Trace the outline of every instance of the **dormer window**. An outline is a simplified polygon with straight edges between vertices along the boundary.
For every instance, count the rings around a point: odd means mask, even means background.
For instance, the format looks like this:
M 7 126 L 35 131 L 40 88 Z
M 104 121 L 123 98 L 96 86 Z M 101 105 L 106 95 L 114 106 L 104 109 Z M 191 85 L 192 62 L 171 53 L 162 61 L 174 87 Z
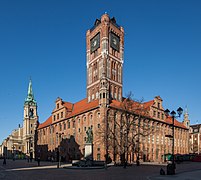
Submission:
M 59 109 L 59 103 L 57 103 L 57 109 Z
M 156 111 L 153 111 L 153 115 L 155 118 L 156 114 Z
M 160 118 L 160 112 L 158 112 L 158 118 Z
M 162 112 L 162 119 L 164 119 L 164 114 Z
M 160 103 L 158 103 L 158 107 L 160 110 Z

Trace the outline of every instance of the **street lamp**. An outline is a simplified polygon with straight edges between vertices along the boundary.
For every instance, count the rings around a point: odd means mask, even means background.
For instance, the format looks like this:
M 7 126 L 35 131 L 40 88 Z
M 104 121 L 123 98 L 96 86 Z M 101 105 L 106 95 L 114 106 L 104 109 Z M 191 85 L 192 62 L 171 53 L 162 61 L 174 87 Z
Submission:
M 176 116 L 176 112 L 174 111 L 171 112 L 167 109 L 164 111 L 166 116 L 168 117 L 170 113 L 170 115 L 171 115 L 172 119 L 172 173 L 169 174 L 175 174 L 176 165 L 175 165 L 174 150 L 174 122 L 175 118 L 180 117 L 183 112 L 183 110 L 180 106 L 177 110 L 178 116 Z

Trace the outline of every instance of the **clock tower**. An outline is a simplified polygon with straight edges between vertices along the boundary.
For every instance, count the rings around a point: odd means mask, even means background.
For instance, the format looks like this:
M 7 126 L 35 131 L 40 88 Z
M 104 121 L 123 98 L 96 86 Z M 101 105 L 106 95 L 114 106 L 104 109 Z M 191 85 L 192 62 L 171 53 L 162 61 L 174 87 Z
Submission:
M 122 98 L 122 78 L 124 47 L 124 31 L 123 27 L 119 26 L 116 22 L 115 18 L 110 18 L 108 14 L 104 14 L 100 19 L 96 19 L 94 25 L 91 29 L 87 31 L 86 36 L 86 45 L 87 49 L 86 51 L 87 61 L 86 66 L 87 64 L 87 93 L 88 103 L 96 99 L 99 99 L 99 104 L 108 104 L 110 99 L 115 99 L 121 102 Z
M 24 107 L 24 112 L 23 129 L 23 140 L 25 149 L 24 149 L 26 154 L 30 157 L 34 158 L 35 148 L 35 143 L 36 139 L 35 134 L 38 123 L 37 105 L 37 102 L 35 101 L 33 92 L 32 87 L 32 82 L 30 79 L 28 89 L 28 94 L 26 100 L 25 98 Z

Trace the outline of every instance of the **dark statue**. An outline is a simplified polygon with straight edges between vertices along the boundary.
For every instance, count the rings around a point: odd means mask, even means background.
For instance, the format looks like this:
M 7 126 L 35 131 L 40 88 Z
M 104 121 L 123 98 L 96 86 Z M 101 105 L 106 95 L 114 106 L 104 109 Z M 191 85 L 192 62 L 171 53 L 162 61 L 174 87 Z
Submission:
M 87 131 L 86 130 L 87 138 L 86 143 L 92 143 L 93 139 L 93 135 L 92 128 L 89 127 Z

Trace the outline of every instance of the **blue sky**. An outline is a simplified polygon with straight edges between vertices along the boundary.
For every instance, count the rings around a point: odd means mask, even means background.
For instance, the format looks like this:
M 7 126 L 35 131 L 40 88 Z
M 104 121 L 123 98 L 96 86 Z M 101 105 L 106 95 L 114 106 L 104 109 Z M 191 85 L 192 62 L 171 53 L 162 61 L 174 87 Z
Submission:
M 111 16 L 116 18 L 118 24 L 124 27 L 125 33 L 125 47 L 123 83 L 123 95 L 132 90 L 135 99 L 140 99 L 143 97 L 145 101 L 152 100 L 155 96 L 160 95 L 163 100 L 163 105 L 165 109 L 175 110 L 180 106 L 184 108 L 188 105 L 189 116 L 192 124 L 201 123 L 200 113 L 201 91 L 200 79 L 201 75 L 201 0 L 195 0 L 126 0 L 122 1 L 118 0 L 76 0 L 72 1 L 62 0 L 0 0 L 0 7 L 0 95 L 0 120 L 1 124 L 0 131 L 0 142 L 10 134 L 12 130 L 18 127 L 23 121 L 23 106 L 27 93 L 28 83 L 31 75 L 33 85 L 33 89 L 38 105 L 39 122 L 44 122 L 51 114 L 54 107 L 54 103 L 57 97 L 61 97 L 65 101 L 76 102 L 86 97 L 86 54 L 85 35 L 87 30 L 93 26 L 94 21 L 106 12 Z

